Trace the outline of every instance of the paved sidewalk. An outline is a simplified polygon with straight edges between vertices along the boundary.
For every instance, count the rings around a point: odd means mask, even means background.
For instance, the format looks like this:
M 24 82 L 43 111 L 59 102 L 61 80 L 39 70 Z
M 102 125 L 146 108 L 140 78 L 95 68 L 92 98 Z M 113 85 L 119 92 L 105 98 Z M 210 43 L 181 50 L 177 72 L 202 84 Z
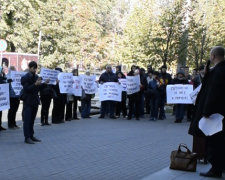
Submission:
M 109 180 L 113 179 L 124 180 L 137 180 L 147 177 L 151 179 L 151 175 L 160 177 L 162 172 L 164 172 L 169 165 L 170 159 L 170 152 L 178 147 L 178 143 L 185 143 L 191 148 L 192 137 L 187 134 L 189 123 L 185 122 L 180 124 L 174 124 L 172 116 L 168 115 L 167 120 L 154 122 L 150 121 L 146 118 L 139 121 L 133 120 L 129 121 L 125 119 L 118 119 L 114 120 L 108 119 L 98 119 L 96 115 L 90 119 L 75 120 L 61 124 L 41 127 L 39 113 L 35 125 L 35 135 L 43 141 L 34 145 L 29 145 L 24 143 L 22 128 L 18 130 L 9 130 L 0 132 L 0 180 L 25 180 L 29 179 L 36 180 L 42 179 L 51 180 L 74 180 L 79 179 L 90 180 Z M 17 121 L 19 125 L 22 125 L 21 121 Z M 18 119 L 21 117 L 18 114 Z M 169 180 L 167 177 L 165 180 Z
M 207 165 L 202 164 L 198 164 L 196 172 L 189 172 L 173 170 L 170 170 L 169 167 L 163 169 L 148 176 L 142 179 L 143 180 L 209 180 L 216 179 L 216 178 L 208 178 L 200 176 L 200 172 L 207 172 L 210 168 L 211 167 L 208 163 Z M 223 175 L 223 179 L 225 179 L 225 172 Z M 217 179 L 221 179 L 222 178 L 218 178 Z

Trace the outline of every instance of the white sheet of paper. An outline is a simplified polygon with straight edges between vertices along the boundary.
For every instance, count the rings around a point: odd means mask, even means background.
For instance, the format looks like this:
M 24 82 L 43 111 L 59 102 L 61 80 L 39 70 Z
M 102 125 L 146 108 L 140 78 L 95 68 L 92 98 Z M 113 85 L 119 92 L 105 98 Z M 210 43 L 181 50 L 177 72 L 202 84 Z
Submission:
M 199 122 L 199 127 L 206 136 L 210 136 L 219 132 L 222 131 L 223 127 L 223 123 L 222 122 L 224 118 L 224 116 L 220 114 L 216 113 L 217 114 L 213 114 L 208 118 L 203 117 Z

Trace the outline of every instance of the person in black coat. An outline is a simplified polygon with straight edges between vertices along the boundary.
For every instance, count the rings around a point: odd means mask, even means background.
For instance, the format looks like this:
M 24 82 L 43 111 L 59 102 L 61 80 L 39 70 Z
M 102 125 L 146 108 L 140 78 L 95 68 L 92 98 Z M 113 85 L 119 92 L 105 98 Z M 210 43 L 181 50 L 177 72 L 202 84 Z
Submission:
M 20 98 L 19 94 L 17 95 L 12 87 L 12 84 L 11 83 L 13 82 L 11 77 L 11 73 L 12 71 L 16 71 L 16 68 L 14 66 L 10 66 L 9 71 L 7 75 L 7 81 L 9 84 L 10 101 L 10 109 L 8 111 L 8 128 L 11 129 L 19 128 L 19 126 L 17 126 L 16 121 L 16 114 L 18 110 L 20 103 Z
M 62 94 L 60 93 L 59 84 L 59 80 L 56 85 L 53 86 L 54 92 L 55 90 L 55 95 L 53 99 L 53 103 L 52 116 L 52 123 L 55 124 L 64 123 L 65 111 L 66 99 L 66 95 L 68 94 Z M 62 69 L 60 68 L 55 68 L 55 70 L 57 70 L 61 72 L 62 72 Z
M 165 108 L 166 98 L 166 87 L 167 85 L 172 83 L 172 79 L 170 74 L 168 73 L 167 72 L 167 68 L 164 64 L 161 68 L 161 72 L 159 76 L 160 84 L 161 93 L 160 97 L 159 108 L 160 109 L 159 116 L 159 120 L 163 120 L 166 119 L 165 113 L 165 109 L 163 108 Z
M 140 107 L 139 105 L 140 109 L 140 117 L 144 117 L 144 113 L 145 97 L 145 93 L 147 89 L 148 85 L 147 83 L 147 79 L 146 75 L 145 70 L 146 69 L 142 68 L 138 71 L 140 71 L 140 80 L 141 84 L 140 91 Z
M 126 103 L 127 95 L 126 91 L 122 91 L 122 100 L 121 102 L 117 102 L 116 105 L 116 116 L 120 117 L 121 111 L 124 118 L 127 116 L 127 110 Z M 118 79 L 126 79 L 126 76 L 120 71 L 117 72 Z
M 175 123 L 181 123 L 184 117 L 185 111 L 185 106 L 187 105 L 183 104 L 176 104 L 175 107 L 175 114 L 176 118 Z M 177 73 L 177 78 L 173 80 L 175 81 L 172 83 L 177 84 L 189 84 L 188 80 L 185 77 L 185 76 L 184 72 L 181 71 Z
M 156 121 L 158 118 L 159 105 L 160 97 L 160 83 L 158 79 L 159 73 L 160 72 L 154 71 L 153 74 L 153 79 L 149 81 L 148 88 L 148 92 L 150 97 L 151 97 L 148 102 L 149 103 L 151 108 L 150 111 L 150 120 L 152 121 Z
M 3 72 L 1 68 L 0 73 L 0 84 L 5 84 L 7 79 L 5 76 L 4 72 Z M 0 111 L 0 131 L 5 130 L 7 129 L 3 127 L 2 126 L 2 111 Z
M 107 113 L 107 109 L 110 114 L 110 118 L 115 119 L 116 119 L 115 114 L 114 116 L 115 108 L 115 101 L 102 101 L 101 104 L 101 116 L 100 114 L 99 118 L 104 118 L 106 113 Z M 99 79 L 99 83 L 102 84 L 106 82 L 118 82 L 118 77 L 117 79 L 116 73 L 115 75 L 112 71 L 112 67 L 109 65 L 106 66 L 106 71 L 101 75 Z
M 140 91 L 132 94 L 127 95 L 128 99 L 129 99 L 128 104 L 129 111 L 128 115 L 127 120 L 131 120 L 133 115 L 135 115 L 136 120 L 139 120 L 140 112 Z M 128 76 L 134 76 L 139 74 L 139 70 L 138 69 L 137 70 L 135 65 L 132 65 L 131 70 L 127 75 Z
M 34 137 L 34 131 L 33 126 L 34 128 L 34 123 L 40 102 L 40 99 L 38 93 L 46 84 L 42 84 L 42 79 L 37 76 L 39 75 L 36 75 L 37 65 L 36 61 L 32 61 L 28 64 L 29 70 L 30 71 L 21 78 L 21 83 L 23 87 L 22 99 L 23 99 L 23 123 L 24 121 L 23 127 L 25 139 L 25 143 L 32 144 L 34 144 L 34 142 L 40 142 L 40 140 Z M 45 82 L 47 83 L 50 81 L 48 80 Z
M 197 97 L 196 104 L 196 111 L 193 122 L 191 124 L 189 130 L 189 134 L 196 136 L 204 136 L 203 132 L 199 129 L 198 125 L 201 118 L 203 117 L 207 118 L 211 115 L 217 113 L 221 114 L 221 115 L 225 116 L 225 84 L 224 77 L 225 79 L 225 62 L 224 57 L 225 51 L 223 47 L 214 47 L 211 51 L 210 61 L 215 65 L 212 69 L 208 71 L 202 81 L 202 87 Z M 223 130 L 211 136 L 206 136 L 207 152 L 207 160 L 211 163 L 212 167 L 208 172 L 204 173 L 200 173 L 201 176 L 210 177 L 222 177 L 222 171 L 225 165 L 225 131 L 223 125 Z M 207 72 L 207 67 L 206 70 Z

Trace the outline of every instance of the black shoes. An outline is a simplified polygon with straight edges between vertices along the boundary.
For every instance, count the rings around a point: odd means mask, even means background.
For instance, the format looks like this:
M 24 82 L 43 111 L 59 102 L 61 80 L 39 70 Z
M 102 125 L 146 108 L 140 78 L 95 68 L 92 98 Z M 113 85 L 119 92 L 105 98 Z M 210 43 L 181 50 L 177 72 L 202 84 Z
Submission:
M 35 142 L 41 142 L 41 140 L 40 140 L 35 137 L 31 137 L 30 139 Z
M 3 131 L 7 129 L 1 126 L 0 127 L 0 131 Z
M 222 178 L 222 172 L 213 172 L 211 168 L 208 172 L 204 173 L 200 173 L 200 176 L 206 177 L 217 178 Z
M 15 129 L 19 129 L 20 127 L 17 125 L 14 126 Z
M 32 138 L 27 138 L 26 140 L 25 138 L 25 143 L 30 144 L 36 144 L 30 139 Z
M 118 119 L 114 116 L 109 117 L 112 119 Z
M 181 123 L 183 121 L 179 120 L 175 120 L 174 123 Z
M 100 115 L 99 118 L 102 119 L 105 117 L 102 115 Z
M 41 126 L 46 126 L 44 125 L 50 126 L 52 124 L 46 123 L 41 123 Z
M 128 116 L 127 119 L 127 120 L 131 120 L 132 118 Z

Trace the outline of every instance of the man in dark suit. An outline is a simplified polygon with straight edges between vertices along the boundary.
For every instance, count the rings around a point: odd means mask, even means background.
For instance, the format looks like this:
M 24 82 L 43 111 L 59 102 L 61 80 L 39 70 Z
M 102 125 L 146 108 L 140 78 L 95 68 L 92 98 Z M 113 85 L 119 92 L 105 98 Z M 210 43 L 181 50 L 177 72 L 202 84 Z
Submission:
M 23 100 L 23 123 L 24 121 L 23 127 L 25 139 L 25 143 L 30 144 L 34 144 L 34 142 L 40 142 L 40 140 L 34 137 L 34 128 L 33 130 L 34 123 L 38 109 L 38 105 L 40 104 L 40 101 L 38 93 L 39 92 L 41 88 L 45 86 L 45 84 L 42 84 L 42 79 L 37 76 L 39 75 L 36 75 L 37 65 L 36 61 L 32 61 L 28 64 L 29 70 L 29 72 L 21 78 L 21 83 L 23 87 L 23 92 L 21 96 Z M 45 82 L 47 83 L 50 81 L 48 80 Z
M 189 133 L 195 135 L 200 135 L 201 133 L 199 132 L 198 123 L 202 117 L 208 118 L 211 114 L 219 113 L 225 117 L 225 94 L 224 96 L 225 90 L 225 64 L 224 55 L 225 51 L 223 47 L 216 46 L 212 49 L 210 55 L 210 60 L 215 66 L 210 70 L 206 74 L 202 82 L 202 86 L 201 90 L 198 95 L 196 102 L 196 113 L 193 121 L 190 128 Z M 222 177 L 222 171 L 224 166 L 225 160 L 225 132 L 223 127 L 223 130 L 211 136 L 206 136 L 207 146 L 207 160 L 211 163 L 212 167 L 208 172 L 204 173 L 200 173 L 201 176 L 210 177 Z

